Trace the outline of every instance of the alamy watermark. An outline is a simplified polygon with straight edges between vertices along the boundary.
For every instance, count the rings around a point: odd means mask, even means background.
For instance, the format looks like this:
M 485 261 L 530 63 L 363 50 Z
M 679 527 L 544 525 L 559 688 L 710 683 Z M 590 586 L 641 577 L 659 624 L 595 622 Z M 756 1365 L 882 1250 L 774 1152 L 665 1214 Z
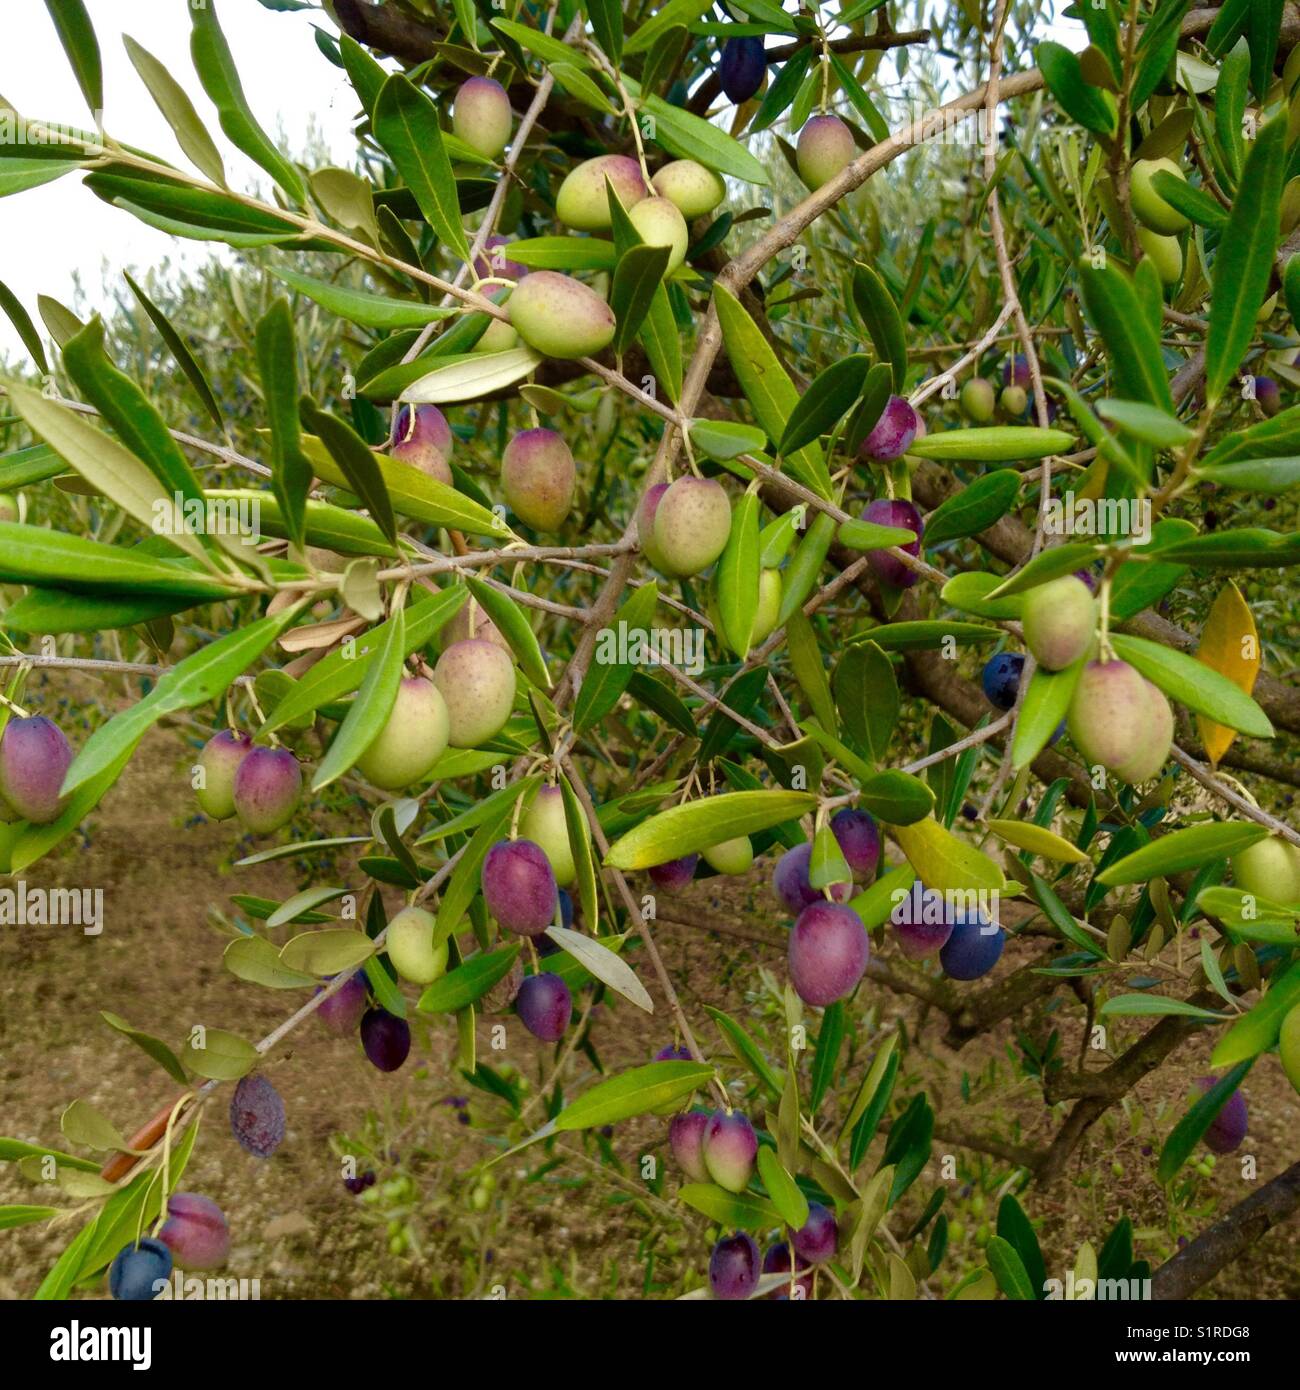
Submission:
M 1043 510 L 1043 529 L 1046 534 L 1062 536 L 1113 537 L 1131 538 L 1141 543 L 1150 541 L 1152 526 L 1152 507 L 1150 499 L 1096 498 L 1077 497 L 1071 490 L 1061 496 L 1049 498 Z
M 29 888 L 25 880 L 20 879 L 11 886 L 0 887 L 0 926 L 79 926 L 86 936 L 98 936 L 103 930 L 103 888 Z
M 896 925 L 940 925 L 958 918 L 965 921 L 979 920 L 981 934 L 992 934 L 1000 930 L 998 919 L 1000 895 L 997 890 L 971 889 L 940 890 L 924 888 L 918 880 L 909 888 L 896 888 L 891 895 L 892 908 L 891 921 Z
M 705 630 L 698 628 L 635 628 L 621 620 L 616 627 L 602 627 L 597 637 L 594 659 L 600 665 L 620 664 L 636 666 L 669 664 L 691 676 L 699 676 L 705 668 Z
M 178 491 L 170 498 L 158 498 L 152 504 L 152 530 L 159 535 L 201 534 L 237 536 L 244 545 L 255 545 L 261 536 L 261 502 L 256 496 L 244 495 L 236 497 L 188 497 Z

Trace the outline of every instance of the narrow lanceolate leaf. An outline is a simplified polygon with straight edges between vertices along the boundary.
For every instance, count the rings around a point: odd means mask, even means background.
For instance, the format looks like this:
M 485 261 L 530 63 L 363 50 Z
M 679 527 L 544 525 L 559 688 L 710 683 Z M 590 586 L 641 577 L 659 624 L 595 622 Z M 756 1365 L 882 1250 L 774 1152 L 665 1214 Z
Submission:
M 6 284 L 0 281 L 0 308 L 6 313 L 42 375 L 48 374 L 49 368 L 43 345 L 28 312 Z
M 46 0 L 46 5 L 87 105 L 98 123 L 104 107 L 102 61 L 97 39 L 83 0 Z
M 204 516 L 201 485 L 158 410 L 135 383 L 108 360 L 104 347 L 104 325 L 97 315 L 85 328 L 63 346 L 63 363 L 78 388 L 116 433 L 119 439 L 147 466 L 164 489 L 165 496 L 198 508 L 198 516 Z M 166 534 L 172 519 L 180 521 L 173 508 L 156 510 L 151 528 Z M 204 531 L 199 539 L 206 549 L 214 543 Z M 238 537 L 223 537 L 234 544 L 234 554 L 239 555 Z
M 225 186 L 226 180 L 222 158 L 189 97 L 163 64 L 129 35 L 123 34 L 123 41 L 130 60 L 160 111 L 172 129 L 182 150 L 195 166 L 218 186 Z
M 261 618 L 244 628 L 238 628 L 196 651 L 161 676 L 150 694 L 96 729 L 85 743 L 67 771 L 61 792 L 66 796 L 104 772 L 151 727 L 164 716 L 195 707 L 223 696 L 229 687 L 295 619 L 299 608 L 293 605 L 272 617 Z
M 371 662 L 355 699 L 350 706 L 312 780 L 312 791 L 320 791 L 351 768 L 384 728 L 392 711 L 402 678 L 405 646 L 405 609 L 399 609 L 389 621 L 383 644 Z
M 470 575 L 467 584 L 475 600 L 505 638 L 521 668 L 532 681 L 543 689 L 550 689 L 552 682 L 536 637 L 526 616 L 526 610 L 509 595 Z
M 901 392 L 905 381 L 908 358 L 905 333 L 897 305 L 881 277 L 869 267 L 858 262 L 853 272 L 852 293 L 854 305 L 881 359 L 892 365 L 895 392 Z
M 1075 437 L 1065 431 L 1034 426 L 990 426 L 979 428 L 965 428 L 928 434 L 914 441 L 907 451 L 918 457 L 939 461 L 969 461 L 1006 462 L 1020 460 L 1035 460 L 1049 455 L 1067 452 L 1074 446 Z
M 1018 770 L 1030 764 L 1047 745 L 1064 719 L 1086 662 L 1082 660 L 1059 672 L 1050 672 L 1043 668 L 1035 668 L 1017 717 L 1011 750 L 1013 766 Z
M 575 703 L 574 726 L 579 732 L 591 727 L 614 708 L 626 688 L 631 675 L 642 659 L 641 647 L 652 620 L 658 597 L 657 585 L 650 583 L 639 588 L 615 613 L 608 628 L 600 630 L 590 666 L 583 677 Z
M 595 862 L 592 850 L 590 829 L 585 811 L 570 780 L 562 772 L 558 778 L 564 808 L 567 838 L 575 866 L 578 897 L 584 920 L 591 932 L 599 931 L 599 897 Z
M 1300 960 L 1272 978 L 1264 996 L 1244 1017 L 1237 1020 L 1217 1044 L 1211 1057 L 1211 1065 L 1216 1068 L 1235 1065 L 1257 1055 L 1277 1043 L 1282 1024 L 1290 1010 L 1300 1004 Z
M 602 943 L 583 933 L 553 925 L 547 929 L 547 935 L 581 964 L 587 972 L 646 1012 L 654 1013 L 654 1006 L 651 997 L 630 966 Z
M 1191 656 L 1146 639 L 1118 634 L 1111 639 L 1115 652 L 1173 699 L 1231 729 L 1257 738 L 1271 738 L 1274 734 L 1273 726 L 1257 703 L 1234 682 Z
M 994 1235 L 986 1246 L 986 1258 L 1001 1291 L 1010 1299 L 1017 1301 L 1033 1301 L 1036 1295 L 1028 1273 L 1018 1252 L 1005 1238 Z
M 1234 1066 L 1194 1103 L 1170 1133 L 1161 1152 L 1157 1169 L 1157 1177 L 1162 1183 L 1172 1181 L 1233 1093 L 1237 1090 L 1253 1065 L 1254 1056 Z
M 138 457 L 116 440 L 64 407 L 45 398 L 37 391 L 11 383 L 6 387 L 9 401 L 30 427 L 94 487 L 152 533 L 160 516 L 173 517 L 176 508 L 170 492 Z M 179 525 L 167 531 L 167 539 L 190 555 L 203 561 L 207 552 L 198 539 Z
M 817 802 L 812 793 L 777 790 L 757 790 L 724 793 L 670 808 L 643 821 L 612 844 L 604 860 L 606 866 L 629 870 L 648 868 L 736 837 L 753 834 L 808 813 Z
M 672 104 L 652 93 L 642 95 L 638 82 L 624 72 L 624 84 L 641 111 L 654 118 L 656 143 L 675 157 L 693 159 L 722 174 L 731 176 L 750 184 L 766 187 L 770 181 L 766 167 L 742 144 L 708 121 Z
M 759 598 L 759 519 L 760 503 L 757 494 L 746 492 L 733 509 L 729 538 L 719 562 L 716 578 L 719 617 L 728 646 L 743 659 L 748 655 Z
M 780 439 L 800 400 L 799 393 L 769 343 L 738 299 L 721 285 L 715 283 L 714 296 L 725 345 L 738 380 L 759 422 L 772 439 Z M 791 475 L 825 499 L 831 500 L 832 491 L 821 447 L 814 442 L 788 455 L 783 464 Z
M 219 24 L 214 3 L 192 8 L 191 55 L 202 86 L 217 110 L 222 129 L 234 144 L 270 175 L 295 205 L 304 206 L 307 200 L 306 186 L 298 169 L 284 157 L 255 119 L 249 106 L 229 47 Z
M 421 326 L 447 317 L 454 311 L 429 305 L 417 300 L 403 300 L 318 279 L 281 267 L 268 267 L 271 274 L 291 288 L 303 294 L 330 312 L 362 327 L 392 330 Z
M 998 838 L 1009 844 L 1028 851 L 1037 856 L 1064 863 L 1088 863 L 1088 856 L 1062 837 L 1043 827 L 1025 822 L 993 819 L 988 822 L 989 827 Z
M 291 541 L 297 548 L 304 544 L 306 502 L 312 479 L 312 467 L 302 450 L 299 405 L 297 348 L 288 300 L 279 296 L 258 323 L 256 329 L 256 354 L 271 431 L 272 455 L 272 487 L 279 507 L 280 519 Z
M 1214 285 L 1206 344 L 1206 394 L 1211 403 L 1218 400 L 1238 369 L 1255 331 L 1258 312 L 1267 292 L 1280 232 L 1280 202 L 1286 171 L 1287 116 L 1283 113 L 1262 128 L 1251 146 L 1229 218 L 1213 266 Z
M 817 440 L 829 432 L 858 399 L 871 363 L 867 355 L 855 354 L 834 363 L 816 377 L 797 403 L 777 444 L 777 453 L 783 456 Z
M 1112 259 L 1101 269 L 1081 264 L 1079 274 L 1085 305 L 1106 346 L 1113 379 L 1119 396 L 1126 399 L 1146 401 L 1172 415 L 1174 408 L 1159 338 L 1148 317 L 1142 310 L 1130 278 Z
M 544 360 L 531 347 L 520 346 L 493 353 L 472 353 L 450 356 L 397 391 L 401 400 L 416 403 L 446 404 L 479 399 L 510 387 L 531 373 Z M 367 387 L 367 394 L 379 394 L 378 384 Z
M 486 993 L 508 973 L 521 948 L 519 942 L 488 953 L 476 954 L 463 964 L 450 971 L 425 989 L 417 1005 L 421 1013 L 454 1013 L 466 1008 Z
M 619 63 L 624 45 L 624 27 L 621 0 L 588 0 L 586 7 L 596 41 L 604 54 L 616 67 Z
M 226 428 L 216 399 L 203 371 L 190 349 L 167 318 L 145 293 L 129 273 L 123 271 L 123 277 L 150 319 L 159 332 L 171 353 L 191 384 L 215 425 L 224 433 Z
M 634 340 L 650 310 L 653 299 L 661 285 L 670 254 L 670 247 L 642 245 L 631 247 L 621 255 L 615 270 L 610 293 L 610 306 L 616 317 L 617 325 L 612 347 L 616 353 L 623 354 Z
M 1184 870 L 1197 868 L 1209 861 L 1234 855 L 1268 836 L 1268 828 L 1251 822 L 1224 822 L 1195 825 L 1161 836 L 1114 863 L 1098 875 L 1098 881 L 1109 887 L 1149 881 L 1154 876 L 1164 876 Z
M 782 1165 L 774 1149 L 761 1144 L 757 1157 L 757 1165 L 764 1187 L 785 1224 L 793 1230 L 799 1230 L 807 1223 L 809 1212 L 808 1201 L 791 1176 Z
M 184 1085 L 188 1081 L 185 1072 L 174 1052 L 166 1043 L 133 1027 L 125 1019 L 114 1013 L 101 1011 L 101 1016 L 109 1026 L 127 1038 L 159 1064 L 175 1080 Z
M 1021 475 L 1013 469 L 1001 469 L 983 475 L 949 497 L 925 520 L 924 543 L 927 548 L 955 539 L 977 534 L 991 526 L 1010 511 L 1019 493 Z
M 1035 58 L 1050 91 L 1065 112 L 1086 129 L 1100 136 L 1109 137 L 1114 133 L 1116 122 L 1115 99 L 1102 88 L 1090 84 L 1083 75 L 1078 55 L 1057 43 L 1049 41 L 1038 44 L 1035 50 Z
M 393 507 L 375 454 L 346 422 L 329 412 L 320 409 L 308 395 L 299 400 L 299 418 L 309 431 L 318 437 L 344 476 L 346 486 L 360 498 L 374 520 L 391 544 L 397 545 L 397 531 Z
M 714 1072 L 709 1064 L 675 1060 L 655 1062 L 634 1068 L 599 1083 L 570 1103 L 556 1118 L 555 1126 L 558 1131 L 574 1131 L 610 1124 L 673 1104 L 684 1099 L 706 1082 Z
M 393 74 L 385 82 L 376 101 L 372 121 L 375 137 L 387 152 L 418 205 L 423 217 L 439 238 L 459 260 L 469 261 L 470 249 L 463 227 L 454 174 L 442 140 L 437 110 L 432 101 L 401 74 Z

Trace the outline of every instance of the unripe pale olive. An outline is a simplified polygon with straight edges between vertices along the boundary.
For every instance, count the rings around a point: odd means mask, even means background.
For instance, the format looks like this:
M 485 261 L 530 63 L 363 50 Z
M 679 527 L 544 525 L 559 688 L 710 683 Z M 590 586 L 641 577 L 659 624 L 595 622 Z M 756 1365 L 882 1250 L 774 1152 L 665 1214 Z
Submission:
M 643 242 L 651 246 L 666 246 L 671 250 L 665 273 L 670 273 L 684 262 L 688 241 L 688 230 L 685 219 L 677 207 L 668 198 L 656 196 L 644 199 L 631 209 L 629 218 Z
M 1007 385 L 1001 392 L 999 398 L 999 405 L 1004 414 L 1013 418 L 1020 418 L 1024 416 L 1028 408 L 1028 394 L 1024 387 L 1017 385 Z
M 573 500 L 576 478 L 574 459 L 568 446 L 557 432 L 545 428 L 534 428 L 520 432 L 510 440 L 502 456 L 501 479 L 506 502 L 518 518 L 536 530 L 557 531 L 569 515 Z
M 716 872 L 726 875 L 739 875 L 747 872 L 753 862 L 753 849 L 748 836 L 739 836 L 701 850 L 702 857 Z
M 1072 575 L 1066 575 L 1029 590 L 1024 599 L 1022 617 L 1024 640 L 1039 665 L 1050 671 L 1060 671 L 1071 665 L 1085 653 L 1093 639 L 1097 621 L 1097 605 L 1092 593 L 1081 580 Z
M 617 322 L 610 307 L 595 291 L 573 277 L 550 271 L 536 271 L 527 276 L 513 291 L 507 305 L 511 323 L 525 343 L 545 356 L 563 359 L 589 356 L 599 352 L 612 341 Z
M 797 163 L 799 173 L 811 191 L 815 191 L 840 173 L 854 157 L 856 149 L 853 137 L 848 127 L 840 118 L 833 115 L 820 115 L 811 118 L 802 128 L 797 143 Z
M 652 181 L 655 192 L 673 203 L 687 220 L 707 215 L 723 201 L 726 195 L 725 183 L 718 174 L 693 160 L 681 159 L 666 164 L 653 177 Z
M 384 727 L 357 761 L 356 767 L 374 786 L 386 791 L 399 791 L 417 781 L 431 769 L 447 747 L 449 732 L 449 715 L 443 696 L 431 680 L 408 676 L 400 682 L 393 708 Z
M 624 209 L 629 210 L 650 194 L 637 159 L 622 155 L 603 155 L 583 162 L 574 168 L 563 180 L 556 196 L 556 213 L 559 220 L 575 230 L 596 231 L 610 229 L 611 221 L 606 184 L 607 178 Z
M 429 985 L 445 973 L 449 956 L 448 943 L 444 941 L 435 947 L 434 940 L 436 917 L 426 910 L 415 906 L 408 906 L 391 919 L 387 928 L 386 949 L 391 964 L 401 978 L 417 985 Z
M 659 500 L 654 513 L 654 543 L 666 573 L 678 576 L 697 575 L 714 562 L 726 547 L 731 525 L 731 508 L 727 493 L 717 481 L 689 475 L 675 480 Z
M 510 138 L 513 119 L 508 94 L 499 82 L 484 76 L 473 76 L 461 85 L 454 98 L 452 126 L 454 135 L 487 159 L 496 159 L 504 150 Z
M 1185 174 L 1176 162 L 1168 157 L 1152 160 L 1137 160 L 1131 168 L 1130 183 L 1132 210 L 1137 219 L 1151 230 L 1166 236 L 1180 232 L 1189 225 L 1188 219 L 1157 193 L 1151 183 L 1157 173 L 1166 172 L 1185 182 Z
M 1167 286 L 1177 284 L 1183 274 L 1183 255 L 1181 246 L 1176 237 L 1162 235 L 1140 225 L 1137 229 L 1137 238 L 1146 256 L 1151 259 L 1162 283 Z
M 1111 769 L 1119 779 L 1134 785 L 1150 780 L 1162 770 L 1168 759 L 1174 735 L 1174 718 L 1172 709 L 1164 693 L 1148 681 L 1144 681 L 1149 701 L 1150 730 L 1149 743 L 1131 759 Z
M 531 805 L 520 821 L 519 832 L 522 837 L 537 844 L 549 860 L 558 886 L 565 887 L 575 880 L 576 870 L 569 841 L 563 794 L 559 786 L 545 786 L 539 790 Z
M 1152 740 L 1152 704 L 1143 679 L 1135 669 L 1122 661 L 1093 661 L 1084 666 L 1067 714 L 1068 727 L 1074 743 L 1089 765 L 1099 764 L 1110 770 L 1129 763 L 1139 756 Z
M 474 639 L 453 644 L 442 653 L 435 667 L 433 681 L 445 700 L 449 721 L 449 743 L 456 748 L 474 748 L 496 736 L 505 725 L 513 707 L 516 688 L 516 675 L 512 659 L 499 647 L 485 640 Z
M 493 319 L 473 346 L 470 352 L 483 354 L 506 351 L 518 345 L 518 333 L 511 323 L 500 319 Z
M 959 406 L 966 418 L 977 424 L 986 424 L 992 419 L 996 408 L 996 394 L 993 384 L 983 377 L 973 377 L 963 385 L 959 399 Z
M 1300 850 L 1282 839 L 1270 836 L 1231 857 L 1234 883 L 1240 890 L 1281 904 L 1300 903 Z

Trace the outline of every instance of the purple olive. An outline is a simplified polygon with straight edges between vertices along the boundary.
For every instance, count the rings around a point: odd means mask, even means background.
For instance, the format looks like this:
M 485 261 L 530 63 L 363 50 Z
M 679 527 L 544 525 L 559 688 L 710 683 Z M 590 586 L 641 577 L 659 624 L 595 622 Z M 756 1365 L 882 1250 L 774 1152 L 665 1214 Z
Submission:
M 838 1227 L 833 1213 L 821 1203 L 811 1202 L 808 1218 L 803 1227 L 793 1234 L 793 1248 L 799 1259 L 813 1265 L 829 1261 L 835 1254 L 838 1237 Z
M 786 851 L 777 862 L 773 874 L 773 889 L 779 899 L 791 914 L 797 915 L 814 903 L 826 901 L 823 892 L 812 887 L 809 875 L 812 847 L 811 843 L 805 842 Z M 847 901 L 853 889 L 849 883 L 831 884 L 832 897 L 838 901 Z
M 368 983 L 364 971 L 356 971 L 339 990 L 324 1001 L 317 1009 L 317 1015 L 334 1034 L 341 1036 L 347 1036 L 355 1032 L 366 1010 L 368 1002 Z
M 710 1287 L 716 1299 L 741 1300 L 751 1297 L 758 1284 L 760 1272 L 760 1258 L 757 1244 L 748 1233 L 741 1232 L 719 1240 L 712 1251 L 709 1264 L 709 1277 Z
M 774 1301 L 790 1301 L 792 1297 L 792 1283 L 795 1291 L 793 1297 L 797 1302 L 811 1298 L 813 1283 L 812 1273 L 801 1264 L 794 1280 L 766 1294 L 767 1299 Z M 788 1244 L 784 1241 L 773 1244 L 763 1257 L 762 1273 L 767 1274 L 780 1272 L 789 1274 L 795 1267 L 794 1258 Z
M 453 445 L 453 437 L 446 418 L 436 405 L 420 404 L 413 407 L 404 404 L 394 413 L 387 451 L 391 456 L 449 487 L 453 483 L 449 463 Z
M 919 960 L 937 954 L 952 936 L 953 918 L 941 893 L 915 882 L 907 896 L 897 903 L 891 914 L 891 922 L 901 951 L 909 960 Z
M 0 745 L 0 794 L 18 816 L 34 824 L 46 824 L 56 820 L 62 811 L 66 800 L 58 795 L 65 775 L 73 759 L 73 751 L 62 731 L 48 718 L 38 715 L 24 718 L 11 718 L 5 727 Z
M 743 36 L 728 39 L 723 43 L 718 69 L 720 85 L 730 101 L 738 105 L 752 98 L 761 87 L 766 73 L 766 58 L 762 36 Z
M 1265 415 L 1271 417 L 1277 415 L 1282 407 L 1280 390 L 1276 380 L 1267 376 L 1256 376 L 1254 380 L 1256 401 Z
M 945 974 L 952 979 L 966 981 L 977 979 L 989 973 L 999 960 L 1005 945 L 1005 932 L 982 913 L 969 914 L 961 910 L 953 912 L 952 932 L 940 952 L 940 963 Z
M 1204 1141 L 1209 1149 L 1219 1155 L 1227 1155 L 1239 1148 L 1246 1135 L 1248 1127 L 1248 1115 L 1245 1099 L 1241 1091 L 1233 1091 L 1204 1134 Z M 1207 1092 L 1216 1084 L 1218 1077 L 1201 1077 L 1197 1084 L 1203 1092 Z
M 259 1073 L 241 1078 L 232 1097 L 229 1114 L 233 1134 L 244 1149 L 258 1158 L 266 1158 L 272 1155 L 284 1139 L 286 1124 L 285 1110 L 282 1098 L 270 1081 Z
M 552 973 L 543 973 L 525 977 L 515 1001 L 516 1012 L 528 1031 L 543 1042 L 557 1042 L 564 1034 L 572 1017 L 572 1000 L 568 986 L 559 976 Z
M 654 1056 L 653 1061 L 693 1061 L 690 1051 L 684 1045 L 678 1046 L 671 1044 L 665 1044 Z
M 741 1192 L 747 1187 L 753 1173 L 757 1150 L 757 1139 L 750 1121 L 741 1113 L 718 1110 L 710 1116 L 705 1127 L 701 1148 L 705 1168 L 714 1182 L 732 1192 Z
M 542 935 L 555 920 L 558 907 L 557 887 L 553 870 L 543 850 L 531 840 L 500 841 L 489 850 L 482 867 L 482 889 L 487 909 L 503 928 L 519 935 L 532 937 Z
M 869 956 L 869 940 L 861 918 L 848 906 L 822 901 L 806 907 L 791 930 L 788 952 L 790 978 L 798 995 L 807 1004 L 824 1007 L 850 994 L 864 975 Z
M 871 814 L 859 809 L 844 806 L 830 819 L 830 827 L 844 857 L 855 877 L 869 882 L 875 875 L 880 856 L 881 842 L 878 828 Z
M 199 757 L 199 766 L 203 771 L 203 786 L 195 788 L 195 795 L 201 809 L 212 820 L 226 820 L 235 814 L 233 787 L 236 772 L 244 759 L 254 746 L 250 735 L 227 728 L 220 731 L 206 743 Z
M 677 1164 L 691 1181 L 703 1183 L 711 1179 L 703 1157 L 702 1144 L 710 1116 L 700 1111 L 690 1111 L 674 1116 L 669 1127 L 669 1144 Z
M 919 555 L 924 528 L 921 514 L 912 502 L 901 499 L 876 499 L 863 512 L 863 520 L 869 523 L 905 529 L 913 532 L 917 539 L 897 547 L 913 557 Z M 914 585 L 920 576 L 886 549 L 867 551 L 868 564 L 880 580 L 896 589 L 905 589 Z
M 890 395 L 881 415 L 859 448 L 859 456 L 864 462 L 885 463 L 895 461 L 905 453 L 916 437 L 920 423 L 920 418 L 911 403 L 902 396 Z
M 393 1072 L 403 1065 L 410 1053 L 411 1035 L 408 1023 L 378 1006 L 367 1011 L 361 1021 L 360 1030 L 363 1047 L 367 1059 L 378 1069 L 385 1072 Z
M 156 1237 L 170 1249 L 177 1265 L 187 1270 L 209 1270 L 218 1268 L 226 1262 L 230 1248 L 230 1234 L 224 1214 L 213 1200 L 200 1194 L 175 1192 L 167 1199 L 167 1216 Z
M 259 747 L 252 748 L 234 773 L 233 798 L 235 811 L 244 827 L 255 834 L 268 834 L 277 831 L 291 820 L 300 802 L 302 791 L 301 765 L 287 748 Z
M 655 886 L 663 891 L 673 893 L 680 891 L 692 881 L 699 859 L 698 853 L 693 853 L 659 865 L 651 866 L 648 871 L 650 877 Z

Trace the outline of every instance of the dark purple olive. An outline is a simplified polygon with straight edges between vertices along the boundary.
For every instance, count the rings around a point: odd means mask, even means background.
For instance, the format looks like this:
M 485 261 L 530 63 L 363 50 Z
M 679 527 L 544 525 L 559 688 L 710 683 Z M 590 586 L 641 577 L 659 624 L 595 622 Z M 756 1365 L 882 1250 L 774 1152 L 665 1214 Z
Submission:
M 799 1259 L 810 1264 L 824 1263 L 832 1258 L 836 1251 L 838 1236 L 838 1227 L 833 1213 L 822 1204 L 814 1202 L 809 1204 L 809 1216 L 803 1227 L 793 1234 L 793 1248 Z
M 876 499 L 865 509 L 862 519 L 869 523 L 910 530 L 918 539 L 904 543 L 898 548 L 913 556 L 919 555 L 924 527 L 920 512 L 912 502 L 901 499 Z M 910 588 L 918 581 L 919 574 L 885 549 L 867 551 L 868 563 L 879 579 L 896 589 Z
M 692 881 L 699 859 L 698 853 L 693 853 L 659 865 L 651 866 L 648 871 L 650 877 L 655 886 L 666 892 L 678 892 Z
M 709 1267 L 710 1288 L 717 1299 L 742 1300 L 751 1297 L 758 1284 L 760 1273 L 760 1258 L 758 1248 L 754 1240 L 748 1233 L 741 1232 L 717 1241 L 710 1258 Z
M 556 1042 L 564 1035 L 572 1017 L 572 1000 L 568 986 L 559 976 L 551 973 L 542 973 L 526 977 L 521 985 L 515 1001 L 516 1012 L 528 1031 L 543 1042 Z
M 850 994 L 864 975 L 869 956 L 869 939 L 861 918 L 850 907 L 822 901 L 806 908 L 795 923 L 789 938 L 788 959 L 791 983 L 806 1004 L 824 1007 Z
M 763 39 L 759 36 L 744 36 L 727 39 L 723 45 L 718 70 L 720 85 L 730 101 L 738 105 L 752 98 L 761 87 L 766 73 L 766 61 Z
M 411 1043 L 410 1028 L 406 1021 L 379 1007 L 374 1007 L 367 1011 L 361 1021 L 360 1030 L 363 1047 L 367 1059 L 378 1069 L 385 1072 L 393 1072 L 401 1067 L 409 1055 Z

